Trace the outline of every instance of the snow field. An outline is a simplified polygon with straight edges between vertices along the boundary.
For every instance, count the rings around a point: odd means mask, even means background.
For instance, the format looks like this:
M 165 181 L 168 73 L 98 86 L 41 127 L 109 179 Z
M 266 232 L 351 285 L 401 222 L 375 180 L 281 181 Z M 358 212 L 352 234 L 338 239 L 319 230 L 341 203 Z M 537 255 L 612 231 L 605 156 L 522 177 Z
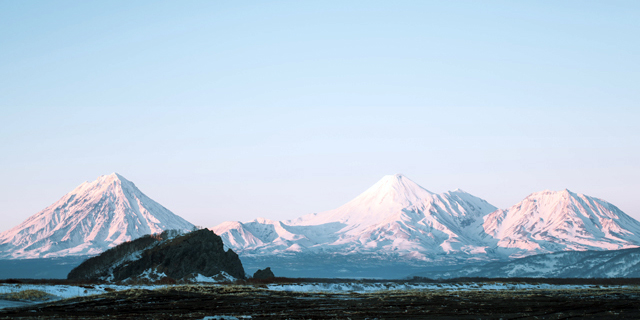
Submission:
M 50 285 L 28 284 L 0 284 L 0 295 L 11 293 L 15 293 L 27 290 L 38 290 L 53 295 L 59 299 L 63 299 L 88 296 L 102 294 L 111 291 L 118 291 L 130 289 L 147 289 L 152 290 L 164 287 L 164 285 L 135 286 L 113 285 L 98 285 L 85 287 L 69 285 Z
M 552 290 L 564 290 L 597 288 L 597 285 L 564 285 L 509 283 L 464 283 L 442 284 L 376 283 L 310 283 L 288 284 L 273 284 L 267 285 L 267 290 L 278 291 L 305 292 L 331 292 L 338 293 L 343 292 L 366 293 L 381 291 L 431 290 L 467 291 L 498 290 L 533 290 L 537 289 Z M 38 290 L 53 295 L 59 299 L 63 299 L 96 295 L 114 291 L 120 291 L 134 289 L 156 290 L 173 286 L 185 286 L 183 285 L 99 285 L 83 287 L 68 285 L 5 284 L 0 284 L 0 295 L 28 290 Z M 207 282 L 206 286 L 225 286 Z M 204 284 L 193 284 L 197 286 Z
M 336 294 L 349 293 L 377 293 L 411 291 L 434 292 L 459 292 L 463 291 L 470 292 L 503 292 L 507 295 L 511 292 L 548 291 L 587 290 L 602 290 L 628 288 L 637 290 L 638 286 L 625 285 L 619 286 L 580 285 L 562 285 L 493 282 L 479 283 L 471 283 L 422 284 L 385 282 L 371 283 L 348 282 L 344 283 L 309 283 L 287 284 L 268 284 L 266 290 L 273 291 L 299 292 L 310 293 L 332 293 Z M 28 301 L 0 300 L 0 309 L 32 305 L 43 302 L 103 294 L 108 292 L 129 290 L 134 289 L 153 290 L 170 289 L 174 287 L 191 287 L 195 290 L 208 287 L 225 287 L 225 284 L 201 283 L 200 284 L 158 285 L 101 285 L 87 286 L 28 284 L 0 284 L 0 295 L 19 292 L 27 290 L 37 290 L 50 294 L 53 298 L 43 301 Z M 191 289 L 185 288 L 180 290 Z
M 401 291 L 418 290 L 431 291 L 436 290 L 461 291 L 506 290 L 504 291 L 517 290 L 568 290 L 597 288 L 597 285 L 563 285 L 541 284 L 507 283 L 489 283 L 463 283 L 441 284 L 423 284 L 379 283 L 312 283 L 290 284 L 278 284 L 268 285 L 268 290 L 279 291 L 302 292 L 325 292 L 338 293 L 342 292 L 365 293 L 369 293 L 381 291 Z

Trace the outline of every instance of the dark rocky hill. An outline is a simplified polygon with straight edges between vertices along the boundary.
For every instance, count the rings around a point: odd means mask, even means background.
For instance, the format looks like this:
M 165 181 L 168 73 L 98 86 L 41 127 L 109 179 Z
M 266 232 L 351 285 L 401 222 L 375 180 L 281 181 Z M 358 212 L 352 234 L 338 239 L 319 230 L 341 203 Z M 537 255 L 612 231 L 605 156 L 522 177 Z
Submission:
M 275 276 L 269 266 L 267 268 L 256 271 L 253 276 L 254 279 L 267 279 L 274 278 Z
M 221 238 L 213 232 L 207 229 L 202 229 L 178 236 L 175 232 L 164 232 L 158 235 L 147 235 L 133 241 L 127 242 L 106 251 L 100 255 L 87 260 L 71 271 L 67 278 L 71 280 L 114 281 L 120 281 L 152 274 L 161 274 L 174 279 L 183 279 L 199 274 L 208 277 L 217 275 L 224 271 L 235 278 L 244 279 L 245 273 L 241 262 L 237 254 L 230 249 L 225 252 Z

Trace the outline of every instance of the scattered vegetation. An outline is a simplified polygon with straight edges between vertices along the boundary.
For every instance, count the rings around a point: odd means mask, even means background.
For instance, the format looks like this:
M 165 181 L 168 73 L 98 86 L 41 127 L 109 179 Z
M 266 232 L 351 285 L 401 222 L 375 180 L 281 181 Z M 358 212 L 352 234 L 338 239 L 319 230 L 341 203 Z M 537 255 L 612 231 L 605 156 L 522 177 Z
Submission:
M 275 319 L 280 318 L 329 319 L 364 318 L 415 318 L 475 319 L 522 318 L 554 319 L 563 318 L 598 319 L 604 318 L 639 319 L 640 286 L 629 286 L 554 288 L 493 290 L 489 289 L 469 290 L 457 290 L 445 285 L 441 289 L 399 290 L 384 290 L 364 293 L 346 292 L 297 292 L 268 290 L 259 287 L 266 284 L 266 280 L 248 280 L 226 285 L 173 285 L 152 290 L 144 289 L 132 289 L 107 293 L 97 296 L 76 298 L 40 305 L 35 309 L 10 309 L 0 310 L 0 319 L 36 319 L 58 318 L 107 319 L 172 319 L 176 318 L 199 319 L 214 315 Z M 290 284 L 292 279 L 285 279 Z M 267 279 L 276 284 L 275 280 Z
M 0 295 L 0 299 L 7 300 L 18 300 L 39 301 L 44 301 L 49 300 L 56 297 L 55 296 L 45 292 L 38 290 L 23 290 L 23 291 L 8 293 Z

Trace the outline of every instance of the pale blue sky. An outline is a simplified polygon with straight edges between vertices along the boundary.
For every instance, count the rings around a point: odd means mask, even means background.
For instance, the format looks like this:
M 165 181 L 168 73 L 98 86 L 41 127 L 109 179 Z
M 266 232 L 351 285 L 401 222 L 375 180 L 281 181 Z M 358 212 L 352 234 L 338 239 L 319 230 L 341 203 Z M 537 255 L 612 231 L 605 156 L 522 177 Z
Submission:
M 329 1 L 225 2 L 203 1 L 0 1 L 0 214 L 0 231 L 7 230 L 47 206 L 81 183 L 115 171 L 136 183 L 147 195 L 193 223 L 211 227 L 225 220 L 286 219 L 335 208 L 351 199 L 387 174 L 402 173 L 434 193 L 460 188 L 505 209 L 535 191 L 568 189 L 607 200 L 640 220 L 640 128 L 640 1 Z

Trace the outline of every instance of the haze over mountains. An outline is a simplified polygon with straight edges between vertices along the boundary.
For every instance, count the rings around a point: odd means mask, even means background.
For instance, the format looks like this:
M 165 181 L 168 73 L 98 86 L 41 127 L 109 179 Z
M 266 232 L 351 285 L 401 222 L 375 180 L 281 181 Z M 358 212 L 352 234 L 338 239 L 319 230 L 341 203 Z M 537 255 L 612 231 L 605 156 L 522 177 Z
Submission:
M 77 255 L 93 255 L 98 254 L 120 243 L 138 238 L 146 234 L 159 233 L 167 229 L 192 230 L 194 226 L 145 195 L 132 182 L 116 173 L 103 176 L 92 182 L 85 182 L 42 211 L 32 216 L 19 225 L 0 234 L 0 258 L 11 258 L 16 259 L 54 257 Z
M 526 256 L 563 251 L 608 250 L 640 247 L 640 223 L 606 201 L 566 190 L 535 192 L 508 209 L 498 209 L 484 200 L 459 189 L 439 194 L 429 191 L 400 174 L 386 176 L 364 192 L 339 208 L 286 221 L 276 221 L 260 218 L 249 222 L 227 221 L 211 229 L 223 239 L 225 247 L 233 249 L 250 268 L 253 260 L 257 267 L 275 266 L 271 263 L 288 263 L 290 268 L 309 272 L 310 265 L 323 270 L 327 262 L 336 270 L 351 271 L 346 267 L 356 265 L 378 269 L 382 266 L 405 264 L 417 267 L 459 265 L 477 262 L 504 261 Z M 0 234 L 0 259 L 13 259 L 96 255 L 118 244 L 152 233 L 159 233 L 167 229 L 194 230 L 194 225 L 174 214 L 142 193 L 132 182 L 115 173 L 82 184 L 55 203 L 13 228 Z

